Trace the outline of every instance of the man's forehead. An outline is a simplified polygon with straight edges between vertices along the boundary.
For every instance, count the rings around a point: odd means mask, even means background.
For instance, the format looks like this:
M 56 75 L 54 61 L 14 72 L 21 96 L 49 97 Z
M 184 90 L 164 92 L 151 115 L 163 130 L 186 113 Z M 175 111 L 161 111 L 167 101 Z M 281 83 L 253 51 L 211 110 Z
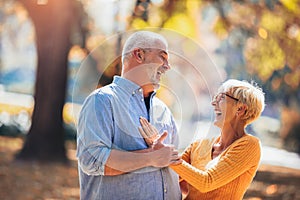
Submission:
M 167 52 L 167 45 L 164 43 L 160 41 L 161 42 L 157 42 L 158 44 L 157 45 L 157 49 L 159 49 L 163 51 Z
M 161 41 L 157 41 L 159 42 L 156 42 L 156 44 L 154 48 L 156 49 L 161 53 L 166 55 L 167 57 L 168 55 L 168 48 L 166 44 Z

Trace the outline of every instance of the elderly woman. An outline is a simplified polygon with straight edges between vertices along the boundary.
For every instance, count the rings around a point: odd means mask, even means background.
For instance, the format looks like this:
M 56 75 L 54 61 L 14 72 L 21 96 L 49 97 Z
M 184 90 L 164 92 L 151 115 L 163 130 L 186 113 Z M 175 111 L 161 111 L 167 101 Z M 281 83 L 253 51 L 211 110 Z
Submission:
M 258 168 L 261 154 L 260 139 L 246 133 L 245 127 L 258 118 L 263 110 L 265 105 L 264 100 L 264 94 L 260 88 L 254 84 L 251 84 L 245 81 L 240 81 L 231 79 L 223 83 L 216 94 L 213 98 L 211 103 L 214 108 L 215 114 L 215 118 L 214 125 L 220 128 L 220 134 L 217 138 L 209 139 L 202 139 L 194 142 L 188 146 L 182 155 L 182 164 L 171 166 L 173 170 L 180 175 L 181 187 L 183 195 L 187 199 L 199 199 L 203 200 L 222 199 L 231 199 L 235 200 L 242 199 L 248 187 L 252 181 Z M 164 144 L 158 144 L 152 139 L 158 137 L 158 133 L 156 129 L 143 118 L 140 119 L 142 127 L 140 131 L 148 145 L 155 145 L 155 149 Z

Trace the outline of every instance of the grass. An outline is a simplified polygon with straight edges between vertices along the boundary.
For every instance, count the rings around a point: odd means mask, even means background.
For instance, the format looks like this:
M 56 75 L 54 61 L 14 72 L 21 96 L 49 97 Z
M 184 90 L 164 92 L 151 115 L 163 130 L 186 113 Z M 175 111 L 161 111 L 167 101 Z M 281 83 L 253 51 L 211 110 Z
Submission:
M 54 164 L 43 164 L 35 162 L 16 162 L 14 159 L 14 155 L 22 148 L 23 142 L 23 138 L 14 137 L 0 136 L 0 197 L 4 200 L 75 200 L 79 199 L 79 188 L 77 166 L 77 162 L 75 156 L 76 144 L 72 141 L 67 141 L 66 144 L 68 157 L 70 161 L 70 165 Z M 255 178 L 247 192 L 243 200 L 295 200 L 300 199 L 300 170 L 296 170 L 287 168 L 273 166 L 261 165 Z
M 0 137 L 0 198 L 6 200 L 20 200 L 18 199 L 27 200 L 56 200 L 60 199 L 67 200 L 79 199 L 79 188 L 77 167 L 77 163 L 75 159 L 75 143 L 68 141 L 66 144 L 68 151 L 68 156 L 70 160 L 70 165 L 56 164 L 43 164 L 35 162 L 17 162 L 14 160 L 14 156 L 21 148 L 23 144 L 23 140 L 20 138 L 16 138 L 1 136 Z

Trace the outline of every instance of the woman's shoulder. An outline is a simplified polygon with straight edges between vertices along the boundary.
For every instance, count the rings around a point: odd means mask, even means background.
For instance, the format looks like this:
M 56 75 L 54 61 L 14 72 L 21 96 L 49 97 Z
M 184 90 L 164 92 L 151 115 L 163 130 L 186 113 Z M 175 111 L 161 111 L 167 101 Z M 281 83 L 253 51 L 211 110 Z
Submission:
M 261 145 L 259 138 L 258 138 L 255 136 L 248 134 L 246 134 L 246 135 L 235 141 L 232 146 L 239 147 L 243 146 L 247 146 L 249 148 L 259 148 Z
M 240 139 L 244 139 L 242 140 L 247 141 L 253 143 L 260 143 L 260 139 L 257 137 L 250 134 L 246 134 L 245 136 Z
M 191 143 L 191 145 L 193 149 L 201 147 L 202 148 L 211 148 L 212 146 L 218 138 L 219 137 L 215 138 L 217 137 L 213 137 L 209 138 L 204 138 L 198 139 Z

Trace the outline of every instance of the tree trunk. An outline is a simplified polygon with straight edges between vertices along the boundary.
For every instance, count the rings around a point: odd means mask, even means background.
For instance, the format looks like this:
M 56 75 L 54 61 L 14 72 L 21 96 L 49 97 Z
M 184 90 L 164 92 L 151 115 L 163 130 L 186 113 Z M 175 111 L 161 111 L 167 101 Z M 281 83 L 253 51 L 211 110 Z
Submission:
M 46 1 L 20 0 L 24 5 L 30 15 L 35 27 L 38 56 L 38 63 L 35 88 L 35 102 L 32 120 L 32 124 L 21 152 L 17 155 L 17 159 L 26 160 L 51 161 L 67 161 L 66 156 L 64 142 L 63 125 L 62 112 L 65 100 L 66 88 L 68 55 L 70 47 L 70 37 L 72 13 L 73 9 L 72 4 L 72 0 L 52 0 Z M 45 3 L 40 5 L 37 3 Z

